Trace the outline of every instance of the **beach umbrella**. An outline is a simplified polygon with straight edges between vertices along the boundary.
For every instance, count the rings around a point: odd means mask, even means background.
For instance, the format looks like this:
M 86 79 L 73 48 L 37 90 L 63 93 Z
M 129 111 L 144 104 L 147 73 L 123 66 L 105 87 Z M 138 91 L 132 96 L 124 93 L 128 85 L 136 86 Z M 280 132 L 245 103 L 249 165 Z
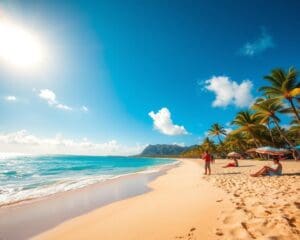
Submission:
M 250 149 L 249 149 L 245 152 L 248 153 L 255 153 L 256 152 L 256 148 L 252 148 Z
M 240 154 L 236 152 L 231 152 L 226 155 L 229 157 L 241 157 L 241 154 Z
M 265 147 L 261 147 L 256 149 L 256 152 L 261 154 L 276 155 L 283 155 L 289 153 L 290 153 L 290 151 L 286 149 L 282 148 L 276 148 L 267 146 Z

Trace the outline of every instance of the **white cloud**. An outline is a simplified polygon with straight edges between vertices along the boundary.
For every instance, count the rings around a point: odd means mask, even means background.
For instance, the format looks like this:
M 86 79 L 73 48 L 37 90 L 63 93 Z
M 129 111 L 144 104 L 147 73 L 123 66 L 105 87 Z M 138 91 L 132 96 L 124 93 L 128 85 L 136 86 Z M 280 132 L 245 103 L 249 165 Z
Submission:
M 7 101 L 13 102 L 17 100 L 18 99 L 14 96 L 6 96 L 4 99 Z
M 252 42 L 248 42 L 240 49 L 240 53 L 243 55 L 248 56 L 253 56 L 258 54 L 270 48 L 274 48 L 274 44 L 272 36 L 269 35 L 264 28 L 262 28 L 261 33 L 261 34 L 256 40 Z
M 36 154 L 71 154 L 94 155 L 132 155 L 140 153 L 146 147 L 143 145 L 137 144 L 133 146 L 128 146 L 120 144 L 115 140 L 111 140 L 106 142 L 100 143 L 95 143 L 90 141 L 86 138 L 79 140 L 64 138 L 61 134 L 57 134 L 55 137 L 49 138 L 44 138 L 38 137 L 32 134 L 25 130 L 20 130 L 20 131 L 8 133 L 0 133 L 0 148 L 2 152 L 14 152 Z
M 84 105 L 79 109 L 84 112 L 88 112 L 90 110 L 85 106 Z
M 48 104 L 55 107 L 55 108 L 69 111 L 73 110 L 73 108 L 64 104 L 61 103 L 57 101 L 56 96 L 56 94 L 52 91 L 48 89 L 43 89 L 39 92 L 38 96 L 42 99 L 48 102 Z
M 232 104 L 238 107 L 246 107 L 250 105 L 253 101 L 253 97 L 251 92 L 253 85 L 250 80 L 245 80 L 239 84 L 235 81 L 231 80 L 228 76 L 213 76 L 212 78 L 205 81 L 205 89 L 206 89 L 215 93 L 216 97 L 211 106 L 218 107 L 225 107 Z
M 158 130 L 160 132 L 166 135 L 170 135 L 172 136 L 177 135 L 181 135 L 188 134 L 188 133 L 184 127 L 185 126 L 180 126 L 173 124 L 173 122 L 171 118 L 171 114 L 169 110 L 166 108 L 162 108 L 156 113 L 155 114 L 152 110 L 148 115 L 153 119 L 154 128 Z
M 41 91 L 40 89 L 39 97 L 47 101 L 49 105 L 55 104 L 57 103 L 56 100 L 56 94 L 52 91 L 48 89 L 42 89 Z
M 72 108 L 66 105 L 62 104 L 57 104 L 55 107 L 59 109 L 68 110 L 66 111 L 71 111 L 72 109 Z

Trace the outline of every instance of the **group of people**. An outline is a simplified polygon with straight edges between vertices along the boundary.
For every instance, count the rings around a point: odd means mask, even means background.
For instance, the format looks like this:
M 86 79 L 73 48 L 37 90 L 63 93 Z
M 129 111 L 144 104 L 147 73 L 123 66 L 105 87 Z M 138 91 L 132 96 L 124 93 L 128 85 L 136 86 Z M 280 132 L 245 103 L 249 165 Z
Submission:
M 273 164 L 270 166 L 265 166 L 260 169 L 260 170 L 253 174 L 251 174 L 249 175 L 253 177 L 266 176 L 278 176 L 282 174 L 282 165 L 280 162 L 278 157 L 274 157 L 273 160 Z M 211 173 L 211 163 L 215 162 L 214 161 L 214 157 L 207 151 L 205 151 L 205 152 L 202 157 L 202 158 L 205 162 L 205 175 L 210 175 Z M 236 157 L 231 157 L 233 158 L 233 162 L 228 163 L 227 165 L 223 166 L 223 168 L 234 167 L 239 167 L 238 158 Z

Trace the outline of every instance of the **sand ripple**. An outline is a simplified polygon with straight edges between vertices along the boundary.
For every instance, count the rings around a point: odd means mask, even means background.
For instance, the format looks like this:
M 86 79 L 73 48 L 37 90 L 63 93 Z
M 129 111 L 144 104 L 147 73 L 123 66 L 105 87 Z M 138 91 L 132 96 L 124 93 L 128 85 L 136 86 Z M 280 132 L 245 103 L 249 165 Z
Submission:
M 249 176 L 250 172 L 252 173 L 267 163 L 258 161 L 253 162 L 249 161 L 242 161 L 239 168 L 224 169 L 220 167 L 226 162 L 221 160 L 213 166 L 215 174 L 210 176 L 204 176 L 204 178 L 211 182 L 216 186 L 221 188 L 229 194 L 233 207 L 229 209 L 224 209 L 218 220 L 218 228 L 214 231 L 218 239 L 233 239 L 237 240 L 242 239 L 262 239 L 275 240 L 279 239 L 300 240 L 300 162 L 283 162 L 284 172 L 283 176 L 277 177 L 264 177 L 254 178 Z

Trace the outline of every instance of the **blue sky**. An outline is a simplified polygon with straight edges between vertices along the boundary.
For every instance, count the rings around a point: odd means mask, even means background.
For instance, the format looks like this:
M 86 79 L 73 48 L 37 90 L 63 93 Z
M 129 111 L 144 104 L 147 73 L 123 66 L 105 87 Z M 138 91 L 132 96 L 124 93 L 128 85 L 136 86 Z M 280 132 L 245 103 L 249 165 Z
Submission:
M 20 69 L 9 66 L 0 58 L 0 140 L 6 141 L 4 148 L 8 151 L 25 150 L 19 146 L 7 146 L 24 138 L 32 144 L 48 143 L 52 139 L 59 139 L 57 145 L 72 141 L 76 147 L 81 144 L 100 144 L 103 148 L 94 154 L 101 154 L 112 143 L 115 153 L 138 151 L 147 144 L 162 143 L 183 143 L 187 145 L 198 143 L 212 123 L 218 122 L 224 125 L 231 121 L 236 112 L 247 107 L 254 98 L 259 95 L 257 89 L 265 83 L 262 77 L 275 67 L 287 68 L 291 66 L 300 67 L 300 20 L 297 13 L 300 8 L 300 1 L 244 1 L 242 5 L 237 1 L 73 1 L 0 1 L 1 19 L 8 19 L 35 33 L 45 50 L 42 63 L 34 69 Z

